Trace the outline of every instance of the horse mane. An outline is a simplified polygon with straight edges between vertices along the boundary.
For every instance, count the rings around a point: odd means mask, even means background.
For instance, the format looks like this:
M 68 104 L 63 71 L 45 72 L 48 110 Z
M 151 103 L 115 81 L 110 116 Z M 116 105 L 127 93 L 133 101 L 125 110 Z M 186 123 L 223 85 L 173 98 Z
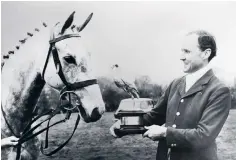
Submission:
M 2 59 L 5 60 L 1 62 L 1 69 L 2 69 L 7 60 L 11 57 L 17 52 L 15 51 L 19 51 L 21 49 L 22 45 L 24 45 L 28 39 L 30 39 L 31 36 L 32 38 L 34 34 L 30 32 L 27 32 L 27 35 L 28 37 L 19 40 L 20 44 L 15 46 L 15 49 L 13 50 L 8 51 L 8 54 L 3 54 Z M 34 31 L 34 33 L 39 32 L 41 31 L 37 28 L 35 28 Z M 47 27 L 47 26 L 45 22 L 43 22 L 43 26 L 46 27 Z
M 34 34 L 30 32 L 27 32 L 27 36 L 29 36 L 23 39 L 19 40 L 20 44 L 15 46 L 15 49 L 13 50 L 8 51 L 8 54 L 3 54 L 2 57 L 3 61 L 1 63 L 1 69 L 2 69 L 7 60 L 11 57 L 17 52 L 15 51 L 19 51 L 26 42 L 26 41 L 30 40 L 30 38 L 34 36 L 35 33 L 38 34 L 36 33 L 41 31 L 37 28 L 34 29 Z M 76 29 L 77 30 L 75 31 L 80 32 L 80 30 L 82 26 L 77 26 L 73 24 L 74 25 L 71 25 L 70 29 L 74 32 L 75 27 Z M 47 28 L 45 27 L 49 26 L 44 22 L 42 23 L 43 27 Z M 60 23 L 59 21 L 55 26 Z

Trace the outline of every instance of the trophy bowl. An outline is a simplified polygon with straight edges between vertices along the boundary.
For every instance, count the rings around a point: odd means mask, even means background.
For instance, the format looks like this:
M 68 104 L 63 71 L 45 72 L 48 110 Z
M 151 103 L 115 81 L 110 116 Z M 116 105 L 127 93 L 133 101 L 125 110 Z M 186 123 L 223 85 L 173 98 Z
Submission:
M 115 129 L 115 132 L 119 137 L 130 134 L 142 134 L 147 130 L 144 128 L 143 119 L 143 115 L 149 111 L 154 107 L 153 100 L 148 98 L 143 98 L 133 99 L 129 98 L 131 99 L 125 99 L 121 101 L 119 106 L 115 114 L 114 115 L 115 118 L 120 119 L 121 123 L 120 129 Z

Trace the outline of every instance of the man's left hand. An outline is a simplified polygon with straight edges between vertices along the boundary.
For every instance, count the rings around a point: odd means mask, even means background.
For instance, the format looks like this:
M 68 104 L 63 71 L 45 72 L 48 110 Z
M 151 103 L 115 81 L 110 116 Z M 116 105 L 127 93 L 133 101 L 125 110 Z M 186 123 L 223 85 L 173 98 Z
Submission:
M 151 126 L 145 126 L 145 130 L 146 128 L 147 130 L 143 135 L 143 137 L 146 137 L 152 139 L 153 141 L 160 140 L 162 138 L 166 137 L 166 134 L 167 128 L 162 126 L 157 125 L 153 125 Z

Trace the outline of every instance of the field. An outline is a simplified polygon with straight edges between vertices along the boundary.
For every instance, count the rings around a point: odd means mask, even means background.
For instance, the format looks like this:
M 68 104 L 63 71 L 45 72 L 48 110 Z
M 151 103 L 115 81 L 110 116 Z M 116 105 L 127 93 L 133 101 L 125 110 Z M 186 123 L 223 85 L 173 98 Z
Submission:
M 109 133 L 109 127 L 113 124 L 114 120 L 113 113 L 108 112 L 103 115 L 102 119 L 97 122 L 93 123 L 87 124 L 81 121 L 77 130 L 71 141 L 60 151 L 56 154 L 50 157 L 46 157 L 40 154 L 39 160 L 47 160 L 51 159 L 58 160 L 134 160 L 139 159 L 146 160 L 155 159 L 157 143 L 145 138 L 140 135 L 130 136 L 126 136 L 119 139 L 113 138 Z M 220 160 L 236 160 L 236 110 L 231 110 L 230 114 L 224 127 L 217 139 L 218 149 L 218 155 Z M 50 134 L 50 146 L 49 150 L 58 145 L 62 143 L 69 135 L 73 129 L 73 127 L 76 117 L 74 113 L 71 118 L 67 123 L 59 125 L 51 129 Z M 57 120 L 63 117 L 60 115 L 55 118 Z

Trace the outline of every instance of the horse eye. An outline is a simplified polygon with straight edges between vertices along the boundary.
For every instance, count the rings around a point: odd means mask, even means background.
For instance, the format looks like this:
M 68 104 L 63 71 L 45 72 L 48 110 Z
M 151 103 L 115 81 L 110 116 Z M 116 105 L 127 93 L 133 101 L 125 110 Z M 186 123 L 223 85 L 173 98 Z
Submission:
M 72 64 L 76 64 L 76 61 L 74 57 L 72 56 L 65 56 L 64 59 L 67 63 Z

